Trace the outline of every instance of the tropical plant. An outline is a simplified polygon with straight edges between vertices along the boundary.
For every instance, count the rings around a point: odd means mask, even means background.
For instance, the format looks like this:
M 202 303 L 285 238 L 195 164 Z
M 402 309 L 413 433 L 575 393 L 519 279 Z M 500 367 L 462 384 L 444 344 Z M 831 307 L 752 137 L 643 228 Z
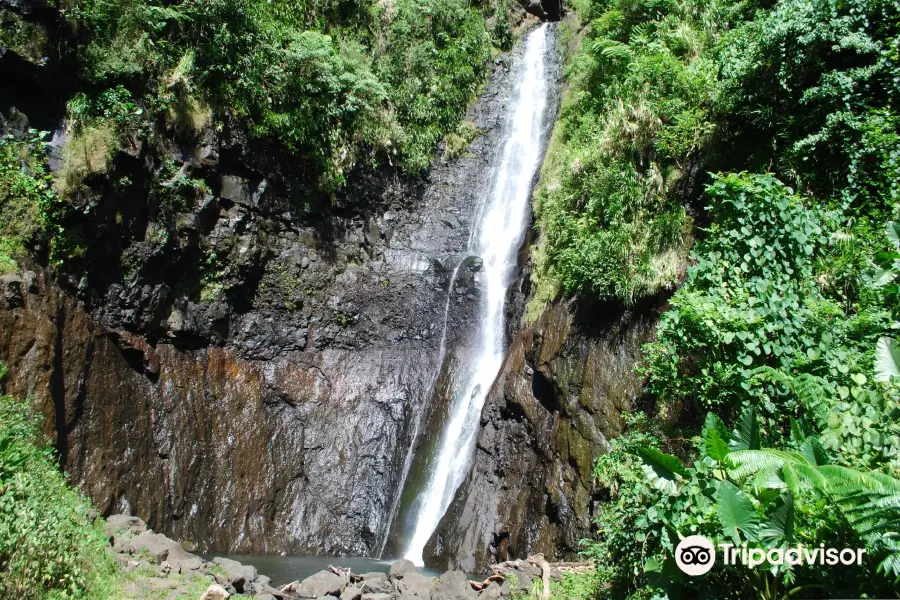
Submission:
M 27 402 L 0 394 L 0 596 L 7 598 L 31 597 L 42 598 L 89 598 L 105 596 L 100 588 L 117 576 L 118 568 L 111 554 L 106 551 L 107 541 L 103 534 L 101 522 L 94 523 L 94 509 L 82 495 L 67 486 L 65 478 L 56 468 L 56 460 L 52 449 L 40 443 L 41 432 Z
M 614 565 L 626 557 L 619 553 L 640 551 L 641 559 L 630 577 L 620 568 L 609 575 L 614 595 L 648 586 L 670 596 L 705 594 L 725 584 L 735 589 L 749 588 L 761 598 L 780 598 L 822 588 L 862 591 L 890 589 L 891 579 L 861 575 L 867 565 L 830 571 L 815 565 L 781 565 L 758 569 L 721 565 L 703 578 L 686 579 L 674 565 L 674 546 L 687 535 L 704 535 L 715 543 L 783 552 L 796 545 L 850 547 L 862 543 L 878 561 L 871 566 L 879 574 L 896 577 L 897 557 L 895 543 L 898 515 L 894 497 L 900 480 L 876 471 L 864 472 L 834 464 L 817 436 L 804 434 L 796 422 L 786 448 L 765 448 L 765 434 L 754 409 L 744 409 L 731 432 L 717 415 L 708 413 L 696 445 L 699 454 L 689 467 L 676 457 L 649 446 L 630 445 L 632 455 L 641 457 L 643 476 L 634 488 L 620 487 L 614 494 L 620 508 L 615 512 L 604 512 L 599 525 L 612 525 L 625 509 L 644 512 L 634 523 L 630 538 L 600 541 L 591 549 Z M 598 483 L 608 481 L 608 462 L 602 457 L 598 463 Z M 829 510 L 836 505 L 841 511 L 836 514 Z

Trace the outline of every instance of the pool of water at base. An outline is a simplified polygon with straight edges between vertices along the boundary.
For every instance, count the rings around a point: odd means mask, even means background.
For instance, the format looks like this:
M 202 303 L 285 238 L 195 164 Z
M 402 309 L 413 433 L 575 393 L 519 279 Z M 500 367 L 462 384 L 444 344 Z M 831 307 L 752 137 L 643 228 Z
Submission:
M 371 572 L 388 572 L 394 560 L 381 560 L 359 557 L 307 556 L 253 555 L 216 555 L 235 560 L 245 565 L 255 566 L 259 574 L 271 577 L 272 585 L 279 586 L 303 579 L 323 570 L 328 570 L 329 565 L 337 567 L 350 568 L 353 573 L 361 574 Z M 418 569 L 424 574 L 438 576 L 439 572 L 423 568 Z M 211 560 L 212 556 L 206 556 L 206 560 Z

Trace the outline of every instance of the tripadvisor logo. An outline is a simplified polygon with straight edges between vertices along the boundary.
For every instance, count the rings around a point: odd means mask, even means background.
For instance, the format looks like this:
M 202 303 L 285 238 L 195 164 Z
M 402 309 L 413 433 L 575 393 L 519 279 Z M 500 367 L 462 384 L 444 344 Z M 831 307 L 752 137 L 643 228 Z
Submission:
M 675 555 L 676 564 L 683 572 L 689 575 L 695 576 L 704 574 L 710 570 L 715 562 L 715 551 L 712 542 L 705 537 L 696 535 L 683 538 L 676 548 Z
M 825 548 L 824 544 L 820 544 L 818 548 L 811 548 L 800 544 L 791 548 L 777 548 L 768 550 L 757 548 L 748 548 L 746 544 L 739 546 L 728 543 L 722 543 L 718 545 L 722 552 L 722 562 L 726 565 L 742 565 L 752 568 L 765 564 L 769 566 L 792 565 L 861 565 L 866 549 L 838 548 Z M 713 544 L 707 537 L 694 535 L 682 539 L 677 546 L 675 552 L 675 562 L 684 574 L 695 576 L 707 573 L 715 563 L 715 552 Z

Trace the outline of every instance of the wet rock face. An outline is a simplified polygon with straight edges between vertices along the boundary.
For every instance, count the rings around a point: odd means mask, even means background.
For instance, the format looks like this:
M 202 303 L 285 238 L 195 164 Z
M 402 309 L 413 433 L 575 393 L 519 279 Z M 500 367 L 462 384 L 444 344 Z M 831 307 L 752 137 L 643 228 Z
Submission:
M 300 352 L 269 362 L 244 360 L 228 347 L 185 352 L 165 343 L 152 347 L 138 338 L 108 335 L 66 295 L 42 282 L 24 296 L 24 306 L 0 312 L 1 359 L 12 367 L 6 392 L 36 398 L 47 423 L 56 433 L 62 461 L 104 513 L 127 512 L 142 516 L 156 530 L 197 543 L 201 548 L 261 552 L 281 551 L 369 552 L 381 530 L 387 505 L 391 502 L 399 465 L 409 444 L 409 428 L 431 383 L 427 347 L 410 347 L 391 350 Z
M 518 0 L 520 6 L 528 13 L 535 16 L 544 21 L 559 21 L 565 14 L 566 10 L 562 0 Z
M 437 569 L 456 568 L 469 572 L 484 571 L 490 564 L 539 552 L 554 560 L 576 554 L 579 539 L 588 536 L 595 507 L 592 495 L 592 461 L 609 447 L 607 440 L 621 432 L 621 413 L 630 409 L 642 393 L 642 380 L 633 372 L 642 344 L 652 339 L 659 308 L 652 304 L 628 312 L 616 307 L 580 307 L 570 304 L 556 304 L 547 309 L 534 325 L 518 333 L 509 349 L 502 369 L 486 401 L 472 469 L 425 549 L 425 564 Z
M 174 216 L 174 230 L 163 228 L 147 190 L 159 149 L 139 144 L 116 155 L 109 175 L 88 195 L 75 199 L 117 229 L 97 225 L 96 265 L 85 284 L 58 285 L 37 265 L 0 285 L 0 360 L 11 367 L 4 386 L 8 393 L 34 398 L 66 468 L 106 515 L 123 512 L 140 516 L 156 531 L 197 544 L 203 551 L 375 554 L 386 534 L 404 466 L 435 381 L 449 282 L 456 265 L 465 258 L 473 207 L 500 129 L 509 90 L 507 58 L 495 59 L 488 91 L 466 117 L 486 133 L 472 143 L 466 156 L 450 162 L 440 158 L 426 180 L 407 181 L 389 170 L 352 173 L 346 190 L 326 206 L 311 204 L 307 185 L 284 164 L 262 164 L 266 151 L 229 130 L 206 132 L 188 145 L 172 141 L 169 158 L 180 170 L 210 182 L 209 190 L 192 199 L 191 209 Z M 478 266 L 473 261 L 453 295 L 448 331 L 465 331 L 478 295 Z M 113 180 L 126 174 L 133 186 L 115 189 Z M 201 250 L 218 261 L 197 263 Z M 122 213 L 118 224 L 109 209 Z

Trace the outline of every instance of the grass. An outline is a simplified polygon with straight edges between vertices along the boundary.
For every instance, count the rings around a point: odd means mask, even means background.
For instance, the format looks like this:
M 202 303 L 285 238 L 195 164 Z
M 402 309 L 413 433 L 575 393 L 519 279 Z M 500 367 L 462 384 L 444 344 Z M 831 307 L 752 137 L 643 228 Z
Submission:
M 58 193 L 63 196 L 72 194 L 83 185 L 83 180 L 89 176 L 103 174 L 107 172 L 112 157 L 119 145 L 118 135 L 111 123 L 102 123 L 97 125 L 69 132 L 69 138 L 63 148 L 62 165 L 56 176 L 56 188 Z

